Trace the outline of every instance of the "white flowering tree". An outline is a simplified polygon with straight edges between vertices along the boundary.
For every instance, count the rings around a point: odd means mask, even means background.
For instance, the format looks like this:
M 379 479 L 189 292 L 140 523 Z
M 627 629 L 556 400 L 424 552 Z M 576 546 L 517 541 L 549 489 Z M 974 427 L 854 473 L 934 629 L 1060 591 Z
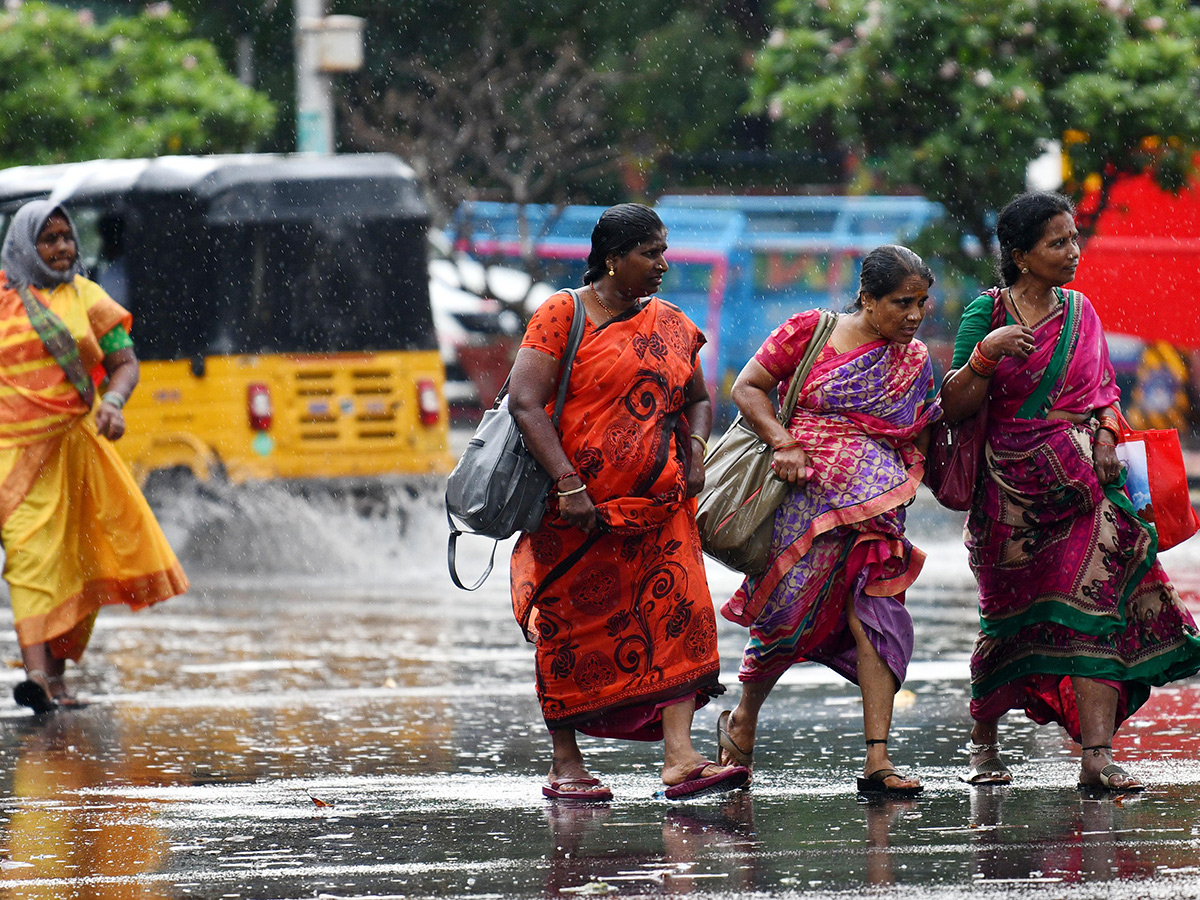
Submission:
M 1025 170 L 1049 139 L 1063 141 L 1067 191 L 1099 190 L 1101 209 L 1116 178 L 1150 168 L 1162 186 L 1177 190 L 1190 176 L 1200 137 L 1200 10 L 1177 0 L 777 0 L 775 28 L 757 59 L 753 103 L 783 125 L 799 129 L 832 128 L 888 185 L 915 187 L 947 208 L 950 219 L 939 226 L 938 247 L 962 247 L 964 235 L 977 239 L 975 246 L 989 247 L 993 212 L 1024 188 Z M 982 279 L 988 263 L 965 254 L 953 263 Z

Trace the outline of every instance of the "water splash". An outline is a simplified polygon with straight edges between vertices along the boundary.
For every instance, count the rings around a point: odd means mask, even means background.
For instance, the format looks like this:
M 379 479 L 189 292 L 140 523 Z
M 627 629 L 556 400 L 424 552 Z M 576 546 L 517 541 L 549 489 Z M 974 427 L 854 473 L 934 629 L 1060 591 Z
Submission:
M 222 481 L 200 485 L 193 481 L 152 484 L 147 493 L 166 535 L 190 573 L 218 576 L 284 576 L 325 579 L 353 576 L 356 581 L 399 583 L 429 575 L 437 568 L 444 572 L 446 526 L 439 484 L 399 481 L 377 481 L 365 487 L 306 486 L 303 490 L 277 483 L 230 484 Z

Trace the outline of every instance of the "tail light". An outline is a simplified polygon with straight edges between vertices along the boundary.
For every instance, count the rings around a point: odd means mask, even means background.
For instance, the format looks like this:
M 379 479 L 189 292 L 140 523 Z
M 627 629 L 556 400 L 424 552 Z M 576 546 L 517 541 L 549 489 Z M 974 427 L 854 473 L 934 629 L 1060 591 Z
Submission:
M 250 426 L 257 431 L 266 431 L 271 427 L 273 412 L 270 394 L 268 386 L 262 383 L 252 383 L 247 386 L 247 412 Z
M 440 418 L 440 400 L 436 386 L 432 380 L 422 379 L 416 382 L 420 424 L 430 426 L 437 424 Z

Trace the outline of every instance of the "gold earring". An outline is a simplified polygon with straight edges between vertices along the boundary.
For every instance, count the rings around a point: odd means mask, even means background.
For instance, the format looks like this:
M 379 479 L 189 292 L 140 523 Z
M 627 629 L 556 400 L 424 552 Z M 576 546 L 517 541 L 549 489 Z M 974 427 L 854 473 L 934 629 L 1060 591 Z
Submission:
M 610 265 L 608 269 L 608 275 L 611 276 L 615 276 L 615 269 Z
M 1029 269 L 1028 267 L 1023 266 L 1020 270 L 1022 274 L 1028 274 L 1030 270 Z

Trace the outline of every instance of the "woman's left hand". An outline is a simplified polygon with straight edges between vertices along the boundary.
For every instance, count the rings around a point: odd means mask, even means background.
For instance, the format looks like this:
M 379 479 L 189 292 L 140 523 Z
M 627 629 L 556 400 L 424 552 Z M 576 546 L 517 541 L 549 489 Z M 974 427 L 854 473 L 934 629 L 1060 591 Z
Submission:
M 1121 471 L 1121 464 L 1115 453 L 1115 444 L 1103 439 L 1093 438 L 1093 464 L 1094 470 L 1101 485 L 1107 485 L 1116 481 Z
M 96 428 L 99 435 L 113 441 L 119 439 L 125 432 L 125 424 L 122 410 L 112 403 L 101 402 L 98 405 L 95 417 Z

